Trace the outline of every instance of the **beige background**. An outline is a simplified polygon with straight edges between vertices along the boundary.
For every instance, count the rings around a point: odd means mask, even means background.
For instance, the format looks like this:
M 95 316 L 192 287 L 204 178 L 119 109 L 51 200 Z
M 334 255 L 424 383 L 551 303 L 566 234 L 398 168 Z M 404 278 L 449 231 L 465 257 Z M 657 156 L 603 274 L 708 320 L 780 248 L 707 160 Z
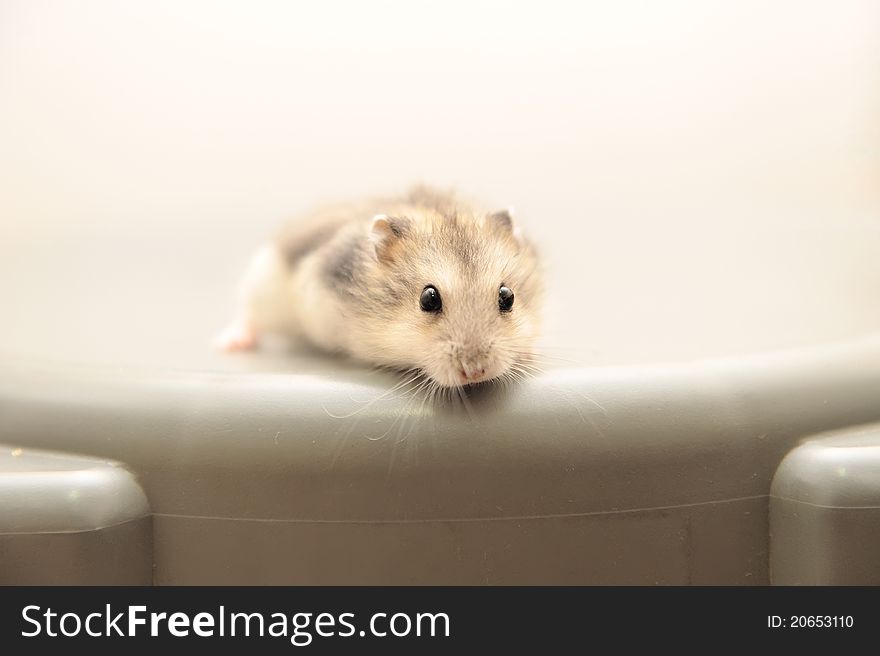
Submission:
M 455 186 L 499 205 L 515 205 L 521 223 L 543 247 L 549 271 L 546 352 L 554 362 L 596 365 L 699 358 L 838 340 L 878 330 L 880 319 L 880 5 L 870 0 L 834 2 L 324 2 L 4 2 L 0 13 L 0 354 L 130 365 L 237 367 L 209 351 L 210 338 L 232 311 L 232 286 L 252 249 L 285 218 L 325 200 L 400 189 L 415 180 Z

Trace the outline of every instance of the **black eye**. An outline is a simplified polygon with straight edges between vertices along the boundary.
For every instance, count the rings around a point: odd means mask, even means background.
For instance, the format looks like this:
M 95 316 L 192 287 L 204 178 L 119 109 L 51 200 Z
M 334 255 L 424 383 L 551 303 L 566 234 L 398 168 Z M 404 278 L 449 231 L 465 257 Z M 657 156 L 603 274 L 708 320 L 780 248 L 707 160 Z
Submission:
M 442 301 L 438 290 L 432 286 L 426 286 L 423 290 L 420 297 L 420 306 L 423 311 L 437 313 L 442 309 Z
M 501 312 L 510 312 L 514 302 L 514 294 L 512 290 L 505 286 L 501 286 L 499 290 L 499 308 Z

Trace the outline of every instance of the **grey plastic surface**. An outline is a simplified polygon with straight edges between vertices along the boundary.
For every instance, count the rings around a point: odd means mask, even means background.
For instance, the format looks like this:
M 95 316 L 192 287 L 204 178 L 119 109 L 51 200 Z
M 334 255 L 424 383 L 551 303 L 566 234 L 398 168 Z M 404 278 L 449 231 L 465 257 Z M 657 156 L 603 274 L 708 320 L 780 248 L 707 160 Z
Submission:
M 130 473 L 113 462 L 0 445 L 0 584 L 149 584 L 152 580 L 152 525 L 149 506 L 143 491 Z
M 156 583 L 768 583 L 767 501 L 775 468 L 800 438 L 829 428 L 880 419 L 875 390 L 880 389 L 880 337 L 805 350 L 683 364 L 584 370 L 557 369 L 515 388 L 475 390 L 467 406 L 433 407 L 384 393 L 395 377 L 353 367 L 333 374 L 195 373 L 9 363 L 0 385 L 0 432 L 31 448 L 72 449 L 100 458 L 121 459 L 139 476 L 153 512 Z M 319 357 L 314 366 L 342 366 Z
M 788 585 L 880 585 L 880 425 L 873 425 L 812 438 L 792 451 L 783 461 L 773 481 L 770 508 L 771 550 L 771 574 L 773 583 Z

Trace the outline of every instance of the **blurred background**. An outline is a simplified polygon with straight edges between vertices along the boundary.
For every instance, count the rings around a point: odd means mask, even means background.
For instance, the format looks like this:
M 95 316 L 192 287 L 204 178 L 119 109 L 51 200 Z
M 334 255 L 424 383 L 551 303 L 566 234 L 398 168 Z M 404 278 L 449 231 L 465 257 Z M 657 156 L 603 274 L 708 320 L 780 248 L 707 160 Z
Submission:
M 402 190 L 415 181 L 454 187 L 500 207 L 513 205 L 522 225 L 541 247 L 548 265 L 547 351 L 569 365 L 604 365 L 727 355 L 844 339 L 880 329 L 880 4 L 872 0 L 741 2 L 683 0 L 602 2 L 374 1 L 283 2 L 2 0 L 0 15 L 0 355 L 129 365 L 226 368 L 231 361 L 210 352 L 211 338 L 233 312 L 233 286 L 253 250 L 283 222 L 321 202 Z

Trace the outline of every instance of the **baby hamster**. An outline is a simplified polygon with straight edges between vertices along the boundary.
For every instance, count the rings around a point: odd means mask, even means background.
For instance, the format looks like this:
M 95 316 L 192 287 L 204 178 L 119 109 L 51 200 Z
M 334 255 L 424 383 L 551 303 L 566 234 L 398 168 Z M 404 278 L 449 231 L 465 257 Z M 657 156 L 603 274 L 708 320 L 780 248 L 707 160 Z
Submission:
M 329 207 L 287 227 L 255 255 L 242 281 L 238 316 L 218 338 L 218 347 L 227 350 L 254 349 L 261 334 L 272 333 L 300 336 L 322 349 L 346 353 L 369 364 L 422 372 L 441 387 L 457 387 L 498 378 L 530 359 L 538 331 L 542 286 L 539 264 L 535 249 L 515 227 L 509 210 L 486 212 L 451 193 L 418 186 L 402 196 Z

